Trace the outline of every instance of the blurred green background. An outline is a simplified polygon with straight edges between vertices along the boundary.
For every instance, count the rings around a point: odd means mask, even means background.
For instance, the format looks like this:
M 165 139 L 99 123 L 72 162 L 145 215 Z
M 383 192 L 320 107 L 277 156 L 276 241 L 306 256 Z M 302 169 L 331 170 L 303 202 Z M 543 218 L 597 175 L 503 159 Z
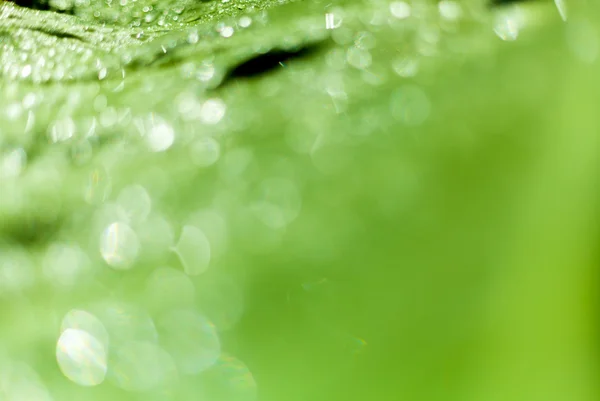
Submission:
M 600 117 L 600 14 L 596 2 L 581 0 L 504 2 L 432 0 L 209 0 L 43 0 L 2 2 L 0 14 L 0 401 L 143 400 L 277 401 L 324 400 L 591 401 L 599 398 L 599 363 Z

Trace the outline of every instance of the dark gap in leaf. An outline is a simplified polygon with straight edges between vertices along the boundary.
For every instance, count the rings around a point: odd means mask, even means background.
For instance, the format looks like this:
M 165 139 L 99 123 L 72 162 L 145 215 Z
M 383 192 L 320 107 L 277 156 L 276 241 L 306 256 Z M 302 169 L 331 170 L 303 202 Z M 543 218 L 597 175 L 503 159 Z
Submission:
M 27 0 L 9 0 L 13 3 L 19 6 L 26 8 L 34 9 L 39 10 L 48 10 L 50 9 L 49 5 L 47 1 Z
M 287 63 L 310 56 L 316 53 L 320 50 L 321 46 L 317 45 L 311 45 L 295 51 L 288 51 L 279 49 L 275 49 L 252 58 L 236 66 L 228 73 L 223 82 L 225 84 L 231 80 L 257 77 L 281 68 L 285 68 Z
M 22 7 L 36 10 L 47 11 L 53 11 L 59 13 L 63 13 L 70 14 L 74 13 L 72 9 L 58 9 L 51 7 L 48 0 L 7 0 L 17 5 Z
M 48 28 L 43 28 L 38 27 L 34 28 L 31 28 L 31 29 L 48 35 L 57 37 L 58 38 L 63 38 L 79 40 L 80 41 L 85 42 L 85 41 L 82 37 L 66 32 L 62 32 Z
M 517 3 L 522 3 L 526 2 L 539 1 L 537 0 L 490 0 L 490 5 L 493 6 L 499 6 Z

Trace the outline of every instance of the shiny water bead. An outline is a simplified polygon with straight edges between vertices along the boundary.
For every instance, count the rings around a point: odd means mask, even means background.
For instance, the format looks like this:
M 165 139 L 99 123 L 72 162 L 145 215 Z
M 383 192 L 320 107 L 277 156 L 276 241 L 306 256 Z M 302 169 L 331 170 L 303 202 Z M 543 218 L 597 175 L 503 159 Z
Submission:
M 100 241 L 100 253 L 108 265 L 118 270 L 126 270 L 132 268 L 138 254 L 140 246 L 137 235 L 133 229 L 127 224 L 123 222 L 115 222 L 106 227 L 102 234 Z
M 405 19 L 411 16 L 411 6 L 407 3 L 403 1 L 394 1 L 389 4 L 389 9 L 392 15 L 396 18 L 401 19 Z
M 109 374 L 110 380 L 119 387 L 127 391 L 140 392 L 150 391 L 159 387 L 173 379 L 177 374 L 176 368 L 170 355 L 155 343 L 139 341 L 133 341 L 126 343 L 120 344 L 115 351 L 114 355 L 111 359 L 111 366 Z
M 519 38 L 519 34 L 525 23 L 525 18 L 521 10 L 516 7 L 512 7 L 496 14 L 494 24 L 494 31 L 499 38 L 505 41 L 513 41 Z
M 161 337 L 161 343 L 173 358 L 178 369 L 181 373 L 190 375 L 197 374 L 211 367 L 218 359 L 221 353 L 221 343 L 215 327 L 206 317 L 193 310 L 176 310 L 165 313 L 157 322 Z
M 83 330 L 68 328 L 59 337 L 56 349 L 56 356 L 58 364 L 62 372 L 67 378 L 76 383 L 83 386 L 95 386 L 100 384 L 104 381 L 107 371 L 107 350 L 101 342 L 91 334 Z
M 211 249 L 210 244 L 206 236 L 202 230 L 196 227 L 190 225 L 186 225 L 182 229 L 180 237 L 177 243 L 173 249 L 179 258 L 183 266 L 185 272 L 190 275 L 198 275 L 203 273 L 208 269 L 211 258 Z
M 226 104 L 220 99 L 216 98 L 207 100 L 202 106 L 200 112 L 200 120 L 204 123 L 210 125 L 214 125 L 220 122 L 225 115 L 226 109 Z
M 173 127 L 167 123 L 162 121 L 160 121 L 152 125 L 146 133 L 145 138 L 147 142 L 149 149 L 154 152 L 160 152 L 164 151 L 168 149 L 173 145 L 175 138 L 175 133 Z
M 0 179 L 19 176 L 25 167 L 27 160 L 27 155 L 23 148 L 17 148 L 0 155 Z
M 112 190 L 112 181 L 110 176 L 106 170 L 102 168 L 95 168 L 89 173 L 83 195 L 87 203 L 94 204 L 101 204 L 109 197 Z

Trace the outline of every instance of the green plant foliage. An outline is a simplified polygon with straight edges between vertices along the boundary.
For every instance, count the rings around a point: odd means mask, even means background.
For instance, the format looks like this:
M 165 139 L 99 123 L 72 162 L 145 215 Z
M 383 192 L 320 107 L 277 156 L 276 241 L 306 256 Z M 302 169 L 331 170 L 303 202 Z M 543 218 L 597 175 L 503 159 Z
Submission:
M 600 133 L 600 28 L 597 4 L 582 0 L 506 2 L 442 0 L 19 0 L 0 5 L 0 400 L 298 401 L 302 400 L 545 401 L 595 401 L 598 397 L 598 311 Z

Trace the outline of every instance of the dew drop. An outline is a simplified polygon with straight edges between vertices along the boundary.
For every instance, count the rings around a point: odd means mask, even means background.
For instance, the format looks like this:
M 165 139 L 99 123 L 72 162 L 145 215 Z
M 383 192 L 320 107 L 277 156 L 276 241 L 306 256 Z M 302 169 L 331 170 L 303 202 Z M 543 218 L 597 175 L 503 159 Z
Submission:
M 88 332 L 82 330 L 69 328 L 62 333 L 58 341 L 56 349 L 56 357 L 60 368 L 63 374 L 70 380 L 82 386 L 95 386 L 100 384 L 104 381 L 107 371 L 107 354 L 106 350 L 101 342 Z
M 130 226 L 122 222 L 114 222 L 107 227 L 101 235 L 100 250 L 102 256 L 108 265 L 118 270 L 126 270 L 131 268 L 137 257 L 140 245 L 137 235 Z

